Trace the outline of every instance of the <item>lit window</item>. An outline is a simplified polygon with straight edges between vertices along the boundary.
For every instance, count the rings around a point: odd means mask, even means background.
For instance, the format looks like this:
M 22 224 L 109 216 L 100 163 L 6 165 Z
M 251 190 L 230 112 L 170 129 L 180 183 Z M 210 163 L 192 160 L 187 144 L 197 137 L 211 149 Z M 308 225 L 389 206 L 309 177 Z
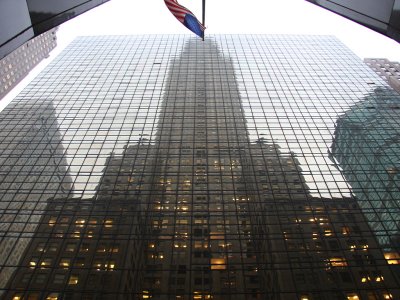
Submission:
M 12 299 L 13 300 L 21 300 L 22 298 L 22 294 L 18 293 L 19 294 L 15 294 Z
M 84 219 L 77 219 L 75 222 L 76 226 L 79 227 L 84 227 L 84 225 L 86 222 L 86 220 Z
M 60 266 L 60 267 L 64 268 L 68 268 L 70 265 L 70 259 L 62 258 L 64 259 L 61 259 L 59 264 Z
M 351 294 L 347 294 L 347 299 L 350 300 L 358 300 L 360 299 L 358 295 L 355 293 L 349 293 Z
M 57 218 L 55 217 L 50 217 L 49 222 L 48 221 L 49 226 L 54 226 L 56 224 Z
M 211 270 L 225 270 L 226 268 L 226 260 L 223 258 L 212 258 L 211 261 Z
M 388 293 L 384 293 L 383 296 L 384 299 L 387 300 L 385 299 L 392 300 L 393 298 L 392 294 Z
M 111 219 L 107 220 L 106 219 L 104 225 L 105 227 L 106 228 L 112 228 L 113 226 L 113 220 Z
M 53 293 L 49 294 L 46 298 L 46 300 L 57 300 L 59 295 L 57 294 L 59 293 Z
M 29 265 L 31 268 L 35 268 L 33 267 L 37 266 L 38 260 L 38 258 L 32 258 L 30 262 L 29 261 Z
M 346 226 L 343 226 L 341 229 L 342 234 L 345 235 L 346 235 L 350 234 L 350 228 Z
M 388 264 L 400 264 L 400 254 L 398 253 L 393 252 L 391 253 L 385 253 L 384 255 L 386 260 Z
M 115 269 L 115 261 L 111 261 L 109 262 L 104 265 L 106 269 L 111 270 L 111 271 Z
M 51 260 L 50 258 L 46 258 L 42 260 L 40 264 L 41 269 L 42 268 L 46 268 L 50 266 L 51 264 Z
M 74 285 L 78 284 L 78 275 L 71 275 L 68 281 L 69 286 L 70 285 Z
M 149 292 L 150 291 L 144 290 L 142 293 L 142 297 L 143 299 L 147 299 L 152 298 Z
M 334 257 L 329 259 L 329 264 L 333 267 L 342 267 L 347 266 L 347 260 L 346 262 L 345 258 L 339 257 Z

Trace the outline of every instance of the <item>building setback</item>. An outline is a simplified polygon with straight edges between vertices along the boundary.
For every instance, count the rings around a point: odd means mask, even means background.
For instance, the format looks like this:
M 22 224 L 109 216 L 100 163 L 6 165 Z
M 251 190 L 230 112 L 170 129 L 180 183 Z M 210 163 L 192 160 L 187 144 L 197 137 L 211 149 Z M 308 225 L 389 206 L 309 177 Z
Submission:
M 371 89 L 371 79 L 384 87 L 384 82 L 334 38 L 306 36 L 214 36 L 204 41 L 179 36 L 87 37 L 78 39 L 15 101 L 23 101 L 33 90 L 38 98 L 53 99 L 69 171 L 75 189 L 67 196 L 48 197 L 28 247 L 4 290 L 6 299 L 214 299 L 316 299 L 395 299 L 399 297 L 398 252 L 381 246 L 356 193 L 352 193 L 353 182 L 346 180 L 329 162 L 328 151 L 337 118 Z

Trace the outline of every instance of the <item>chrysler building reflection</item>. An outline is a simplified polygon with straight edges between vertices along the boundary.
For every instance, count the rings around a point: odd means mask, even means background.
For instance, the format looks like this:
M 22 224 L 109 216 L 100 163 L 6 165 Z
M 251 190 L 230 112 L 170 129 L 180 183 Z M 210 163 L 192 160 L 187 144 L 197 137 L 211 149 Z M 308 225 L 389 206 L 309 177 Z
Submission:
M 155 139 L 127 145 L 121 155 L 110 154 L 94 197 L 90 199 L 64 198 L 51 200 L 21 264 L 8 286 L 7 299 L 29 299 L 31 295 L 41 299 L 226 299 L 236 300 L 247 299 L 395 299 L 399 294 L 397 283 L 357 202 L 351 198 L 316 198 L 310 194 L 296 156 L 291 152 L 283 153 L 278 145 L 267 139 L 249 140 L 243 109 L 232 62 L 220 52 L 215 42 L 189 40 L 180 56 L 170 63 Z M 39 276 L 47 285 L 40 284 Z

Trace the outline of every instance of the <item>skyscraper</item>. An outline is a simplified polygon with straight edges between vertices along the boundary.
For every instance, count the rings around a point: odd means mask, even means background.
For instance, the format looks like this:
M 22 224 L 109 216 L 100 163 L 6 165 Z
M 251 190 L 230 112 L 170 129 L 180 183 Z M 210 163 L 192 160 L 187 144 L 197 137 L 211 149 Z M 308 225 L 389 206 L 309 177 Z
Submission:
M 0 60 L 31 39 L 50 30 L 74 17 L 107 1 L 109 0 L 77 0 L 56 2 L 51 0 L 20 0 L 16 1 L 0 1 L 0 28 L 2 28 L 0 35 Z
M 27 42 L 17 49 L 2 59 L 0 61 L 0 100 L 14 87 L 38 64 L 45 58 L 49 56 L 50 51 L 54 49 L 57 45 L 56 34 L 57 28 L 55 28 L 38 36 L 30 41 Z
M 74 41 L 15 101 L 20 102 L 34 94 L 37 105 L 44 99 L 50 99 L 55 109 L 69 176 L 73 179 L 74 189 L 67 195 L 53 195 L 46 198 L 46 205 L 36 215 L 39 219 L 16 270 L 4 290 L 6 299 L 83 299 L 107 298 L 161 299 L 394 299 L 399 296 L 398 253 L 380 247 L 368 219 L 353 192 L 351 185 L 329 160 L 329 150 L 337 118 L 372 89 L 386 84 L 335 38 L 320 36 L 213 36 L 203 42 L 185 36 L 85 37 Z

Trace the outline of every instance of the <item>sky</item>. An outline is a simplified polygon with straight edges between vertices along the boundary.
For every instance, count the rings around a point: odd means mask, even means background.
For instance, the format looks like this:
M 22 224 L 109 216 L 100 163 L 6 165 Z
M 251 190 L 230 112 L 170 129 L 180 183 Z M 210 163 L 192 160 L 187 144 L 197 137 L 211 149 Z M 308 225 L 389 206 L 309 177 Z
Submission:
M 361 58 L 370 57 L 384 57 L 394 61 L 400 61 L 400 44 L 382 35 L 324 9 L 303 0 L 206 0 L 206 34 L 264 33 L 269 34 L 314 34 L 333 35 L 337 37 L 357 55 Z M 162 0 L 111 0 L 61 25 L 57 34 L 58 40 L 58 46 L 51 54 L 49 58 L 45 60 L 5 98 L 0 101 L 0 111 L 58 54 L 77 36 L 82 35 L 178 34 L 191 34 L 169 11 Z M 202 0 L 177 0 L 183 5 L 192 11 L 200 20 Z
M 335 35 L 360 57 L 384 57 L 394 60 L 400 61 L 400 44 L 384 36 L 304 0 L 206 0 L 206 34 L 231 33 L 264 33 L 287 34 L 324 34 Z M 128 34 L 161 33 L 191 34 L 167 9 L 163 0 L 110 0 L 110 1 L 78 17 L 63 25 L 59 33 L 60 46 L 68 42 L 76 35 Z M 183 5 L 191 10 L 200 20 L 202 0 L 177 0 Z

